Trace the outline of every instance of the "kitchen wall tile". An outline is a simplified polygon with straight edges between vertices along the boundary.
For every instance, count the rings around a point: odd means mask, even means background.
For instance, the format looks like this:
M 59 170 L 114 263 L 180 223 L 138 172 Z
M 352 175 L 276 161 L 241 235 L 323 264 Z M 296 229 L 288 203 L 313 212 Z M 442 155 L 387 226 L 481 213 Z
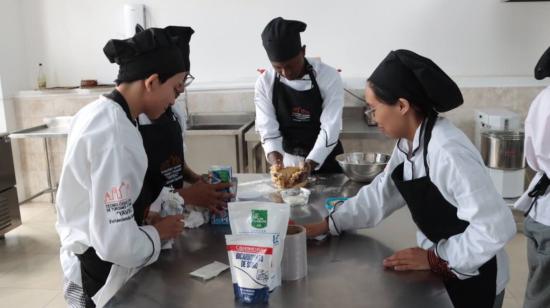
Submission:
M 474 109 L 485 107 L 503 107 L 519 113 L 524 117 L 528 110 L 530 103 L 544 87 L 520 87 L 516 88 L 462 88 L 465 104 L 457 109 L 444 114 L 472 140 L 474 136 Z M 17 129 L 21 129 L 43 124 L 43 118 L 47 116 L 74 115 L 80 108 L 93 101 L 102 93 L 65 95 L 23 96 L 14 98 L 14 109 Z M 190 92 L 188 96 L 190 112 L 214 113 L 225 112 L 254 112 L 253 90 L 225 90 L 223 91 L 204 91 Z M 23 183 L 18 183 L 25 196 L 40 190 L 45 186 L 45 163 L 42 164 L 44 152 L 40 139 L 16 141 L 19 149 L 20 165 L 17 172 L 21 174 L 17 179 L 22 179 Z M 344 140 L 345 151 L 362 151 L 366 150 L 386 152 L 391 153 L 394 143 L 375 140 Z M 55 184 L 58 180 L 61 169 L 66 143 L 60 140 L 51 140 L 52 164 Z M 345 107 L 354 107 L 363 106 L 363 102 L 346 92 L 345 97 Z M 362 98 L 364 89 L 351 89 L 353 93 Z M 44 201 L 49 200 L 49 196 L 44 196 Z

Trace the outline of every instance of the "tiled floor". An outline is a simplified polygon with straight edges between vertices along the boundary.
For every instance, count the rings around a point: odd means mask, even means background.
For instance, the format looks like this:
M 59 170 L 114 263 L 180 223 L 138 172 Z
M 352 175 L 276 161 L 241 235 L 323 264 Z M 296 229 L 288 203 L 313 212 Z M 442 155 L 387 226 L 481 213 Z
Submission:
M 23 224 L 5 235 L 5 239 L 0 240 L 0 306 L 24 308 L 29 307 L 66 307 L 62 293 L 62 273 L 59 261 L 59 239 L 54 227 L 55 221 L 55 213 L 52 205 L 44 203 L 28 203 L 20 206 Z
M 0 240 L 0 306 L 23 308 L 30 307 L 34 308 L 41 307 L 65 307 L 62 292 L 62 274 L 58 258 L 59 240 L 54 228 L 55 218 L 54 210 L 52 204 L 38 203 L 29 203 L 21 206 L 23 225 L 5 235 L 5 239 Z M 516 308 L 522 305 L 527 275 L 525 244 L 525 237 L 519 233 L 508 245 L 507 249 L 510 259 L 511 280 L 506 291 L 504 307 L 509 308 Z

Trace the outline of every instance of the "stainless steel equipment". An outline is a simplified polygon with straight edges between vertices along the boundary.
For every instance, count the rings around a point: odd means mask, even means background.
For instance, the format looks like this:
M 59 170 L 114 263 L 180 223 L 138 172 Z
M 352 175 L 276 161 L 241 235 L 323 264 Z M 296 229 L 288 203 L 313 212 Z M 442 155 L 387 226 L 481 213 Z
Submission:
M 188 165 L 194 170 L 201 172 L 206 172 L 211 165 L 228 165 L 232 166 L 234 172 L 245 172 L 246 152 L 244 138 L 246 132 L 253 124 L 255 115 L 247 113 L 198 113 L 191 114 L 188 118 L 188 125 L 185 140 L 186 147 L 185 158 Z
M 360 152 L 355 152 L 353 153 L 344 153 L 336 156 L 336 160 L 343 170 L 344 172 L 351 180 L 359 182 L 370 182 L 380 173 L 384 170 L 391 156 L 383 153 L 367 152 L 366 153 Z
M 487 131 L 481 133 L 481 141 L 480 150 L 488 172 L 498 192 L 505 198 L 515 198 L 520 196 L 524 190 L 525 167 L 524 150 L 524 133 L 517 131 Z
M 72 117 L 62 116 L 60 117 L 45 118 L 44 121 L 47 124 L 29 128 L 14 132 L 9 135 L 10 139 L 38 138 L 43 140 L 44 151 L 47 167 L 46 171 L 47 173 L 47 187 L 41 191 L 31 196 L 20 202 L 22 204 L 46 193 L 49 193 L 51 202 L 55 203 L 55 193 L 57 189 L 57 184 L 53 184 L 54 181 L 50 159 L 50 154 L 48 139 L 55 138 L 67 138 L 70 128 Z
M 441 279 L 429 271 L 397 272 L 383 269 L 382 260 L 398 250 L 415 244 L 414 233 L 416 229 L 407 209 L 403 208 L 395 212 L 376 228 L 351 232 L 319 242 L 307 241 L 307 260 L 308 272 L 306 278 L 295 281 L 286 281 L 270 294 L 269 307 L 406 307 L 443 308 L 452 306 Z M 108 303 L 105 307 L 247 307 L 234 300 L 230 271 L 226 271 L 219 276 L 206 282 L 192 278 L 189 273 L 200 267 L 213 261 L 228 262 L 224 236 L 230 232 L 230 227 L 209 225 L 194 229 L 188 229 L 176 240 L 173 251 L 162 251 L 157 262 L 142 269 L 127 282 Z M 343 195 L 341 189 L 348 180 L 343 174 L 320 177 L 310 186 L 312 193 L 308 207 L 295 207 L 291 212 L 291 218 L 299 224 L 319 221 L 328 215 L 324 205 L 326 198 Z M 271 181 L 268 174 L 239 174 L 240 185 L 254 182 Z
M 0 236 L 20 225 L 21 225 L 21 219 L 16 188 L 15 187 L 16 184 L 12 153 L 10 141 L 7 137 L 7 134 L 0 134 Z
M 364 98 L 358 95 L 357 95 L 350 90 L 344 88 L 344 91 L 356 99 L 363 105 L 364 105 L 363 112 L 363 117 L 368 126 L 377 126 L 377 122 L 375 121 L 374 114 L 374 110 L 369 106 Z
M 517 131 L 488 131 L 481 134 L 481 155 L 487 167 L 506 170 L 512 170 L 525 168 L 524 141 L 524 133 Z
M 475 122 L 474 139 L 476 147 L 480 150 L 481 148 L 481 134 L 484 132 L 493 130 L 508 131 L 516 131 L 520 129 L 521 125 L 521 119 L 519 114 L 504 108 L 481 108 L 475 110 Z
M 480 151 L 488 171 L 497 191 L 504 198 L 514 198 L 518 197 L 522 194 L 524 189 L 525 167 L 523 148 L 523 133 L 519 132 L 521 125 L 521 118 L 518 113 L 502 108 L 484 108 L 475 110 L 475 135 L 474 137 L 476 146 Z

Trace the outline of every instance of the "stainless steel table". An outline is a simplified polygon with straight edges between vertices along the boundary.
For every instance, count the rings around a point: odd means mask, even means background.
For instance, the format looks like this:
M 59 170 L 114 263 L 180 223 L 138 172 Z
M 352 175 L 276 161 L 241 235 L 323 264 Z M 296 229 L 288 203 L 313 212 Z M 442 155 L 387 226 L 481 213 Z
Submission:
M 376 232 L 365 230 L 355 233 L 348 233 L 319 242 L 308 240 L 308 277 L 297 281 L 285 282 L 270 295 L 269 307 L 416 307 L 453 307 L 440 280 L 428 271 L 404 272 L 400 273 L 383 269 L 382 260 L 393 253 L 394 249 L 387 247 L 404 238 L 412 241 L 411 230 L 415 229 L 405 211 L 388 219 L 392 220 Z M 163 252 L 157 262 L 141 270 L 113 297 L 106 307 L 241 307 L 234 299 L 230 270 L 215 278 L 207 282 L 189 277 L 190 272 L 213 261 L 228 263 L 224 235 L 230 233 L 229 227 L 208 226 L 186 231 L 177 241 L 173 250 Z M 326 197 L 354 195 L 361 185 L 347 180 L 344 175 L 333 175 L 328 177 L 321 177 L 311 185 L 312 194 L 309 206 L 293 209 L 290 217 L 299 223 L 318 221 L 327 214 L 323 204 Z M 269 176 L 261 174 L 239 175 L 240 186 L 251 181 L 261 186 L 269 182 Z M 277 196 L 267 191 L 260 199 L 268 200 Z
M 46 193 L 50 193 L 50 198 L 52 203 L 55 203 L 55 194 L 57 187 L 52 184 L 52 174 L 48 141 L 49 138 L 66 138 L 68 134 L 69 128 L 68 126 L 56 127 L 49 127 L 45 125 L 38 126 L 14 132 L 9 135 L 10 139 L 39 138 L 43 139 L 43 142 L 46 159 L 47 167 L 47 188 L 20 202 L 22 204 L 31 200 L 41 195 Z

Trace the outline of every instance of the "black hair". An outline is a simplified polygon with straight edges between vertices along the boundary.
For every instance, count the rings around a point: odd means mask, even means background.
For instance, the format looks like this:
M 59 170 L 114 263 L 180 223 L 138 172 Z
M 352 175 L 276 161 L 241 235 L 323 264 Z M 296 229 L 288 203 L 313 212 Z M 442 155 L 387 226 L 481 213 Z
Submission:
M 367 81 L 368 85 L 370 86 L 374 93 L 377 98 L 383 103 L 387 105 L 395 105 L 398 103 L 399 97 L 379 87 L 372 82 L 368 80 Z
M 392 106 L 396 105 L 399 101 L 399 97 L 396 95 L 379 87 L 369 80 L 367 80 L 368 85 L 370 86 L 373 91 L 374 95 L 384 104 Z M 429 111 L 424 110 L 420 105 L 414 102 L 407 99 L 411 106 L 411 108 L 424 117 L 428 117 L 430 115 L 435 112 L 433 110 Z

